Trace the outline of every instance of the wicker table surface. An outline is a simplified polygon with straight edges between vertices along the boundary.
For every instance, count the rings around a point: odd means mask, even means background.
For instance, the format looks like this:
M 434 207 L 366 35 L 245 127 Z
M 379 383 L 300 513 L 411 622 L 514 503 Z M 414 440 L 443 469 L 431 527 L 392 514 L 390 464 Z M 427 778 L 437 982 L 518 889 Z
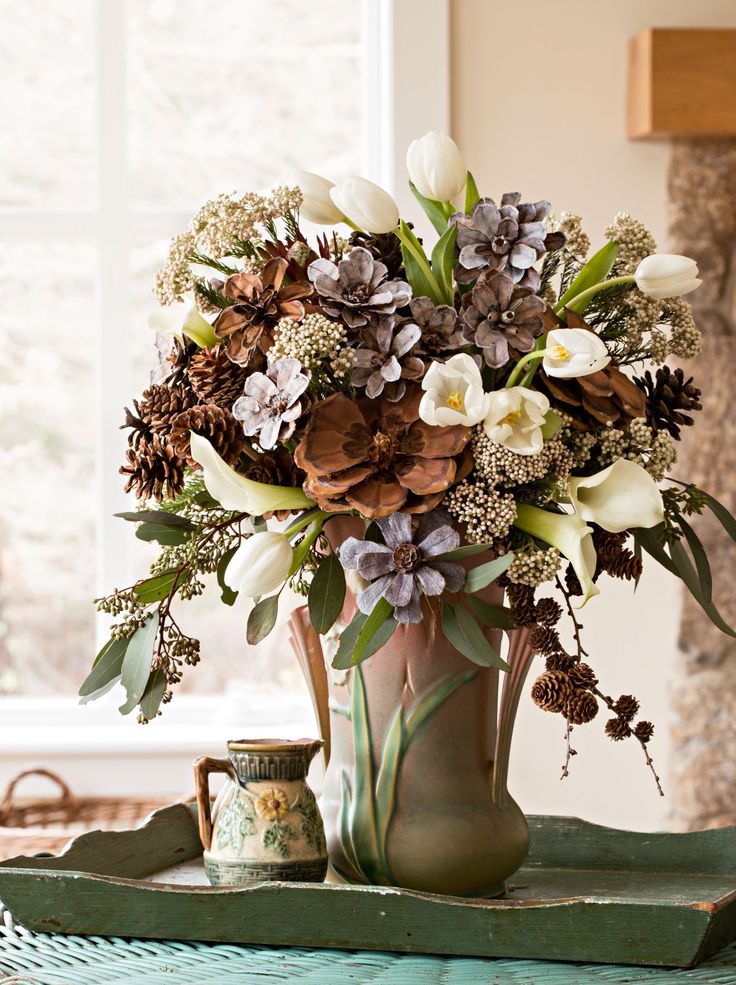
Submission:
M 15 925 L 9 913 L 0 906 L 0 985 L 259 985 L 300 982 L 312 985 L 496 985 L 628 985 L 736 985 L 736 945 L 727 948 L 695 970 L 683 970 L 499 959 L 453 958 L 368 952 L 261 947 L 35 934 Z

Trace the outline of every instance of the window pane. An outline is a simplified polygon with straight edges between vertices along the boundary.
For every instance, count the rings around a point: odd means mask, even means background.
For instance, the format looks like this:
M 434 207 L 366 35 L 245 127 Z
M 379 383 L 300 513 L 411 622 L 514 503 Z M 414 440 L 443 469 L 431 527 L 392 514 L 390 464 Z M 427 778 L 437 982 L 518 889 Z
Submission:
M 59 208 L 92 207 L 95 195 L 93 122 L 94 112 L 94 9 L 92 0 L 47 0 L 20 4 L 15 0 L 0 0 L 0 76 L 3 88 L 2 123 L 0 130 L 0 201 L 1 205 Z
M 3 304 L 0 314 L 0 446 L 3 450 L 2 495 L 0 499 L 0 692 L 75 692 L 88 669 L 94 649 L 95 535 L 96 503 L 95 478 L 95 307 L 93 303 L 95 259 L 92 247 L 78 244 L 3 244 L 4 261 L 0 273 Z
M 262 190 L 289 177 L 290 167 L 301 166 L 337 177 L 360 171 L 361 129 L 361 3 L 328 0 L 313 5 L 299 0 L 223 0 L 214 7 L 205 0 L 189 0 L 183 17 L 180 4 L 172 0 L 129 0 L 129 76 L 131 184 L 139 205 L 191 207 L 223 191 Z

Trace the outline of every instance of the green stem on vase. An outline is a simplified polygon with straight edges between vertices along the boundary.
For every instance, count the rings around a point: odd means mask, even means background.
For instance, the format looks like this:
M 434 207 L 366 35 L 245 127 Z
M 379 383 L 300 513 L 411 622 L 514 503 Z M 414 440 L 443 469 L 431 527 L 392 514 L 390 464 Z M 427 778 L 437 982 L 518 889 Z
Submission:
M 611 287 L 634 283 L 636 277 L 632 274 L 615 277 L 604 280 L 583 291 L 574 297 L 564 306 L 558 304 L 555 309 L 555 313 L 560 315 L 565 308 L 573 309 L 582 302 L 586 302 L 598 293 Z

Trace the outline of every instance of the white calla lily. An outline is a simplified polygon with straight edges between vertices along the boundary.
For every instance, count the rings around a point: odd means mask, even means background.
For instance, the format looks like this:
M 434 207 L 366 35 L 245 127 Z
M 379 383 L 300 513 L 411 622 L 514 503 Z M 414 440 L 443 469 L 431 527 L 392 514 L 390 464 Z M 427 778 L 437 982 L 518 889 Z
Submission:
M 480 369 L 470 355 L 461 352 L 443 363 L 435 361 L 431 363 L 422 381 L 422 388 L 425 392 L 419 405 L 419 415 L 422 420 L 433 426 L 463 425 L 469 427 L 478 423 L 486 417 L 488 397 L 483 390 Z
M 664 519 L 664 506 L 661 493 L 655 481 L 641 465 L 625 459 L 618 459 L 609 467 L 591 476 L 571 477 L 569 481 L 570 497 L 575 511 L 582 520 L 595 523 L 609 532 L 618 533 L 637 527 L 649 528 L 659 525 Z
M 198 434 L 190 432 L 191 458 L 202 467 L 204 482 L 208 492 L 224 509 L 244 512 L 254 516 L 261 516 L 265 513 L 278 510 L 301 509 L 315 505 L 299 488 L 276 486 L 251 480 L 239 474 L 228 465 L 215 450 L 209 440 Z
M 484 431 L 492 441 L 502 445 L 518 455 L 534 455 L 541 451 L 544 439 L 543 431 L 550 406 L 548 398 L 540 392 L 521 386 L 514 386 L 490 392 L 487 396 L 488 402 L 487 413 L 484 420 Z
M 543 357 L 543 367 L 546 374 L 551 377 L 564 378 L 572 378 L 586 376 L 603 369 L 610 362 L 611 357 L 603 340 L 593 332 L 580 328 L 552 329 L 548 334 Z
M 399 212 L 397 204 L 387 192 L 372 182 L 362 177 L 354 176 L 334 186 L 330 191 L 331 200 L 345 217 L 362 229 L 375 234 L 387 233 L 395 230 L 399 222 Z
M 461 191 L 465 185 L 467 172 L 462 156 L 455 142 L 446 134 L 430 131 L 422 137 L 413 141 L 407 151 L 406 162 L 410 180 L 425 198 L 440 201 L 448 201 Z
M 583 590 L 583 598 L 581 607 L 592 597 L 600 593 L 593 581 L 597 561 L 597 557 L 592 538 L 592 530 L 579 515 L 554 513 L 526 504 L 520 504 L 517 508 L 517 516 L 513 524 L 523 531 L 558 549 L 570 562 Z
M 228 564 L 224 578 L 227 585 L 234 591 L 251 598 L 268 595 L 283 585 L 289 573 L 293 559 L 293 550 L 288 539 L 284 534 L 273 531 L 263 531 L 245 539 Z
M 302 193 L 303 199 L 300 209 L 300 216 L 309 221 L 319 225 L 333 225 L 342 221 L 344 217 L 341 211 L 335 205 L 329 195 L 335 183 L 313 172 L 298 170 L 295 173 L 295 181 Z
M 213 346 L 218 341 L 211 325 L 201 314 L 196 305 L 193 294 L 189 293 L 184 296 L 182 300 L 167 306 L 163 306 L 150 313 L 148 319 L 148 325 L 155 332 L 163 335 L 176 336 L 186 335 L 201 347 Z
M 643 259 L 639 264 L 634 275 L 637 286 L 641 292 L 648 296 L 658 300 L 682 296 L 694 290 L 701 285 L 702 281 L 698 276 L 699 272 L 697 262 L 683 255 L 663 254 L 653 254 Z

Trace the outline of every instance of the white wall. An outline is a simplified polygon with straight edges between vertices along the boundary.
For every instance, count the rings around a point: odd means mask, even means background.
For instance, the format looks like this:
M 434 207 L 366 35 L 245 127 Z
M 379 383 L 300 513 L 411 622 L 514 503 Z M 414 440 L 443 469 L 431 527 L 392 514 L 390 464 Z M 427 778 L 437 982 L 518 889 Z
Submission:
M 582 0 L 525 0 L 524 4 L 495 0 L 452 0 L 452 130 L 483 193 L 496 197 L 505 191 L 521 191 L 525 200 L 550 199 L 556 212 L 566 209 L 583 215 L 594 246 L 601 244 L 603 228 L 618 210 L 629 211 L 647 224 L 663 249 L 666 245 L 666 177 L 668 150 L 666 142 L 628 142 L 625 125 L 627 39 L 649 26 L 736 27 L 736 5 L 730 0 L 620 0 L 612 4 Z M 604 718 L 576 730 L 571 775 L 564 783 L 559 780 L 564 751 L 562 719 L 535 709 L 527 696 L 522 701 L 512 763 L 511 790 L 525 811 L 576 814 L 601 823 L 643 829 L 666 826 L 668 803 L 658 797 L 635 742 L 613 743 L 602 734 Z M 678 588 L 671 577 L 657 569 L 646 574 L 634 599 L 625 584 L 607 580 L 601 597 L 591 600 L 584 613 L 591 659 L 609 693 L 633 692 L 642 700 L 643 713 L 654 721 L 658 731 L 651 747 L 665 782 L 669 749 L 667 685 L 674 672 L 678 610 Z

